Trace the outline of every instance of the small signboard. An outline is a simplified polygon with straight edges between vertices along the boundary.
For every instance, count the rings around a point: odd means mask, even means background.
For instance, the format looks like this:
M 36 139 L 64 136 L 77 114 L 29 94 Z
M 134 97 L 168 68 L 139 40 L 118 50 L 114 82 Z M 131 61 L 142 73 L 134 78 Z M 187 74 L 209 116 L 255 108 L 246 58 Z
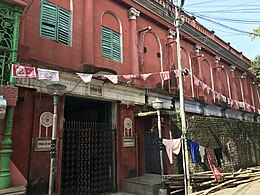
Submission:
M 102 96 L 102 87 L 100 86 L 94 85 L 90 85 L 90 94 L 98 96 Z
M 123 147 L 134 147 L 135 146 L 135 142 L 134 137 L 130 137 L 128 138 L 123 138 Z
M 35 151 L 50 151 L 51 142 L 51 138 L 49 137 L 45 137 L 43 138 L 35 138 Z

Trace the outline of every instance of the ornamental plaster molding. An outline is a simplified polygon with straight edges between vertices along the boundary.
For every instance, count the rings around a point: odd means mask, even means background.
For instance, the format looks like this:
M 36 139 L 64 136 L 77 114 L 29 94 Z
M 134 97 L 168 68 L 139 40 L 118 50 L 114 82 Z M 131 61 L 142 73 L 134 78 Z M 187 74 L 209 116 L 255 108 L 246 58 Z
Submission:
M 128 10 L 129 20 L 136 20 L 138 16 L 139 18 L 140 14 L 140 11 L 139 11 L 132 7 L 133 8 L 131 8 Z

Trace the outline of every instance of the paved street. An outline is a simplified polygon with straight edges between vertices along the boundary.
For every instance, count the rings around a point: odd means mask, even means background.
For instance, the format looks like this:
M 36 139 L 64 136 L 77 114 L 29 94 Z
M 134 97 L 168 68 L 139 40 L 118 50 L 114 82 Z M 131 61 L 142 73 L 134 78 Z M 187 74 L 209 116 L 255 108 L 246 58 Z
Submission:
M 251 182 L 239 185 L 239 186 L 233 188 L 229 188 L 218 191 L 214 193 L 211 194 L 216 195 L 255 195 L 260 194 L 260 179 L 252 182 Z

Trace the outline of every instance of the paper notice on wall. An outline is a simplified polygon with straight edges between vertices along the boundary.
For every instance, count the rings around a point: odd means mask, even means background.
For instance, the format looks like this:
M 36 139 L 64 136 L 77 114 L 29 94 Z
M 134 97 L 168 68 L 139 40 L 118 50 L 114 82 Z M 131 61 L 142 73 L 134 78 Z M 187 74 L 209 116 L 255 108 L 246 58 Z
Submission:
M 23 65 L 16 64 L 12 64 L 12 76 L 15 78 L 35 78 L 36 76 L 36 74 L 35 67 L 21 66 Z
M 41 80 L 47 80 L 52 81 L 56 82 L 54 81 L 59 81 L 59 71 L 54 70 L 42 69 L 39 68 L 37 69 L 38 73 L 38 79 Z

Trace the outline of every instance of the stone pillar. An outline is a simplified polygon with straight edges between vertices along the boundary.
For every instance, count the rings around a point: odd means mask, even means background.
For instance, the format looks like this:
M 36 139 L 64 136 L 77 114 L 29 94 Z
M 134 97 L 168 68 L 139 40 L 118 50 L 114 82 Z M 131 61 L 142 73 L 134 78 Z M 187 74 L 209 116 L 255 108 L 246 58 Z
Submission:
M 129 9 L 128 12 L 130 23 L 130 53 L 132 72 L 130 73 L 135 74 L 139 74 L 138 53 L 138 49 L 137 32 L 137 27 L 136 20 L 138 16 L 139 18 L 140 12 L 135 9 L 133 7 Z
M 94 15 L 93 0 L 89 0 L 85 1 L 83 10 L 84 10 L 83 18 L 83 22 L 82 26 L 83 26 L 82 45 L 82 64 L 85 64 L 94 65 L 95 61 L 94 63 Z

